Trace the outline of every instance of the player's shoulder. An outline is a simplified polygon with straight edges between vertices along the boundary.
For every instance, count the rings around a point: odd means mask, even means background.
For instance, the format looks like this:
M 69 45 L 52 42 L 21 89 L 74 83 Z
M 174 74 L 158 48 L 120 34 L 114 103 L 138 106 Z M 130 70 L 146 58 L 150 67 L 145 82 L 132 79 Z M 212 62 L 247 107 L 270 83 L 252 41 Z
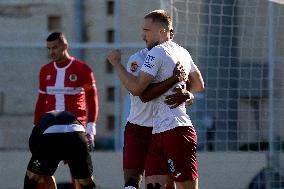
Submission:
M 51 70 L 53 67 L 54 69 L 54 61 L 52 61 L 48 62 L 48 63 L 43 65 L 40 70 L 42 71 L 40 72 Z
M 80 68 L 81 69 L 85 69 L 91 71 L 92 71 L 92 67 L 91 69 L 90 65 L 88 65 L 85 61 L 75 58 L 74 59 L 72 63 L 73 65 Z
M 143 49 L 142 49 L 138 51 L 131 55 L 128 61 L 128 66 L 135 64 L 140 65 L 142 65 L 144 61 L 145 57 L 146 58 L 148 51 L 149 50 L 145 48 Z
M 141 49 L 130 56 L 127 63 L 127 71 L 131 73 L 138 73 L 138 70 L 139 72 L 141 66 L 143 63 L 146 56 L 146 53 L 144 56 L 144 49 Z
M 162 58 L 166 55 L 168 50 L 167 51 L 167 47 L 166 43 L 162 43 L 162 44 L 157 45 L 151 49 L 147 55 L 147 59 L 151 59 Z
M 191 58 L 191 56 L 188 50 L 182 46 L 177 43 L 173 42 L 174 41 L 169 41 L 168 45 L 169 49 L 173 48 L 171 49 L 177 49 L 178 52 L 182 53 L 183 56 L 188 56 L 186 57 Z
M 149 52 L 149 53 L 154 54 L 160 54 L 160 55 L 165 53 L 170 46 L 171 44 L 171 42 L 167 41 L 166 42 L 159 44 L 153 47 Z
M 184 55 L 188 60 L 192 60 L 192 58 L 190 52 L 185 48 L 177 44 L 176 44 L 179 49 L 179 51 L 183 53 L 183 57 Z
M 73 57 L 73 62 L 71 63 L 84 66 L 87 65 L 83 60 L 76 58 Z
M 172 44 L 173 45 L 181 51 L 183 51 L 185 53 L 190 55 L 187 49 L 177 43 L 173 42 L 171 42 Z
M 144 59 L 146 56 L 148 52 L 148 49 L 146 48 L 142 49 L 141 49 L 136 52 L 130 56 L 130 59 L 135 59 L 133 60 L 138 59 Z
M 49 67 L 54 65 L 54 61 L 52 61 L 48 62 L 48 63 L 43 65 L 42 68 Z
M 144 48 L 140 50 L 136 53 L 139 53 L 141 57 L 142 56 L 145 57 L 148 53 L 149 52 L 148 48 Z

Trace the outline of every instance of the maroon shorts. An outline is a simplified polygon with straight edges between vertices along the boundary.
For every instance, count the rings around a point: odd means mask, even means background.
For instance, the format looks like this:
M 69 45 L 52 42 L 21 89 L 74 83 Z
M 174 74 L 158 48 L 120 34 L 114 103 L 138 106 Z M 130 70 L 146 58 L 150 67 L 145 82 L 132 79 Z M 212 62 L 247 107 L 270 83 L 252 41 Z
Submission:
M 144 171 L 144 167 L 147 154 L 151 142 L 152 134 L 152 127 L 149 127 L 141 126 L 127 122 L 126 125 L 124 133 L 124 137 L 123 158 L 123 169 L 138 169 L 142 171 Z
M 170 174 L 174 180 L 178 182 L 182 182 L 188 180 L 194 180 L 198 178 L 197 163 L 196 155 L 197 141 L 197 136 L 195 131 L 193 127 L 189 126 L 182 126 L 160 133 L 154 134 L 152 138 L 152 142 L 148 153 L 145 165 L 145 176 L 158 175 L 163 175 Z

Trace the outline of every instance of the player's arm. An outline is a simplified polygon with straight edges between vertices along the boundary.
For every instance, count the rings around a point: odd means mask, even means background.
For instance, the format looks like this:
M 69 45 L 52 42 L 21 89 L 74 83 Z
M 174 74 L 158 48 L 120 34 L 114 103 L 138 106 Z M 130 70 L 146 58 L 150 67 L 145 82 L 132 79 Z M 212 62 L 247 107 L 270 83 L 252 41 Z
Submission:
M 188 82 L 187 86 L 190 86 L 190 92 L 194 93 L 199 92 L 203 92 L 205 89 L 204 85 L 204 81 L 201 73 L 197 67 L 195 71 L 190 73 L 189 75 Z
M 85 92 L 87 111 L 88 116 L 87 119 L 88 123 L 93 122 L 91 123 L 96 123 L 97 120 L 99 107 L 98 102 L 98 97 L 97 93 L 96 82 L 93 71 L 92 70 L 87 64 L 85 64 L 83 78 L 83 87 Z
M 98 97 L 95 82 L 91 85 L 83 87 L 85 88 L 85 92 L 87 111 L 87 122 L 88 120 L 87 127 L 87 132 L 90 134 L 96 135 L 96 125 L 98 114 L 99 107 L 98 102 Z M 87 87 L 87 91 L 86 89 Z
M 97 93 L 96 84 L 93 72 L 89 66 L 85 65 L 84 69 L 83 86 L 85 93 L 85 98 L 87 110 L 87 120 L 86 131 L 89 144 L 89 149 L 92 151 L 94 148 L 94 142 L 96 134 L 96 123 L 98 115 L 99 106 L 98 105 L 98 97 Z
M 99 110 L 98 101 L 97 90 L 95 85 L 93 85 L 96 83 L 92 83 L 94 84 L 86 88 L 88 88 L 88 90 L 85 90 L 85 96 L 87 111 L 87 121 L 86 130 L 88 142 L 88 147 L 90 151 L 93 151 L 95 146 L 96 130 L 97 125 L 96 124 L 97 119 L 98 115 L 98 108 Z
M 148 85 L 148 86 L 139 97 L 143 103 L 148 102 L 160 96 L 170 89 L 174 84 L 178 82 L 175 77 L 170 77 L 168 79 L 158 83 L 153 83 Z
M 195 67 L 195 71 L 190 73 L 188 77 L 188 79 L 186 83 L 186 88 L 184 89 L 177 87 L 173 89 L 173 94 L 166 97 L 165 103 L 171 107 L 171 108 L 175 108 L 179 106 L 181 104 L 185 102 L 186 102 L 186 105 L 189 106 L 193 103 L 194 97 L 193 93 L 197 92 L 201 92 L 204 91 L 204 82 L 201 73 L 198 69 L 199 68 Z
M 45 79 L 42 68 L 39 75 L 39 92 L 38 97 L 35 108 L 34 115 L 34 125 L 36 125 L 39 121 L 41 117 L 45 112 L 45 107 L 47 95 L 45 91 L 46 91 Z
M 192 103 L 194 99 L 194 95 L 188 89 L 184 89 L 179 86 L 177 86 L 172 90 L 173 92 L 173 94 L 166 96 L 165 103 L 171 107 L 169 108 L 175 108 L 179 106 L 180 105 L 185 102 L 187 106 L 190 106 Z
M 44 110 L 46 99 L 46 94 L 39 93 L 35 108 L 34 115 L 34 125 L 36 125 L 39 121 L 41 116 L 45 113 Z
M 113 66 L 117 73 L 122 83 L 125 87 L 132 95 L 137 96 L 141 95 L 146 88 L 151 82 L 153 80 L 154 76 L 142 71 L 140 71 L 138 76 L 137 77 L 129 73 L 121 63 L 121 54 L 119 50 L 112 50 L 108 55 L 107 57 L 109 61 Z
M 173 75 L 169 78 L 161 82 L 157 83 L 152 83 L 148 85 L 148 86 L 139 97 L 140 98 L 142 102 L 147 102 L 152 100 L 160 96 L 166 92 L 177 83 L 182 80 L 185 73 L 183 68 L 180 64 L 179 62 L 178 62 L 175 67 L 173 73 Z

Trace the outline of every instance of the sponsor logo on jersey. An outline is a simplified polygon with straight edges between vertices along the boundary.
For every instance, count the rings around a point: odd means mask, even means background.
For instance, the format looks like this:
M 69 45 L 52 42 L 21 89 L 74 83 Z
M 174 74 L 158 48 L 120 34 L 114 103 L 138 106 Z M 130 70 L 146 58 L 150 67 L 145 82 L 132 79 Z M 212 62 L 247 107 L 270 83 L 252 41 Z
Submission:
M 155 57 L 150 55 L 147 55 L 146 59 L 145 57 L 145 62 L 148 63 L 155 60 Z
M 136 61 L 132 61 L 134 62 L 131 62 L 130 66 L 130 70 L 133 72 L 137 72 L 136 71 L 138 67 L 138 65 Z
M 47 89 L 46 93 L 50 95 L 61 94 L 67 94 L 71 95 L 82 94 L 84 92 L 84 88 L 82 87 L 47 87 Z
M 69 76 L 69 80 L 73 82 L 77 81 L 77 75 L 76 74 L 72 74 Z
M 151 62 L 155 60 L 155 57 L 150 55 L 147 55 L 146 59 L 145 57 L 145 61 L 144 65 L 149 68 L 150 68 L 150 69 L 154 67 L 154 65 L 149 62 Z
M 51 79 L 51 75 L 47 75 L 46 78 L 46 80 L 50 80 Z

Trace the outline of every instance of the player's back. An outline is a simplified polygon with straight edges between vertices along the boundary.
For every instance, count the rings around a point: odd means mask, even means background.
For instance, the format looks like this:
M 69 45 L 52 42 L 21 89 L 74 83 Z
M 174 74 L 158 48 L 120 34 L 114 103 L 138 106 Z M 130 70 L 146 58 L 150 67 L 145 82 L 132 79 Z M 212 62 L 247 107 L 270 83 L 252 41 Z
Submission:
M 49 111 L 51 112 L 46 112 L 41 118 L 38 124 L 34 126 L 34 130 L 36 130 L 42 134 L 45 133 L 57 133 L 57 132 L 61 133 L 68 132 L 66 129 L 66 125 L 67 126 L 73 125 L 71 127 L 75 128 L 74 125 L 83 126 L 82 124 L 76 117 L 73 113 L 66 111 Z M 51 127 L 55 127 L 59 128 L 58 130 L 48 131 L 49 130 L 47 129 L 52 130 Z

